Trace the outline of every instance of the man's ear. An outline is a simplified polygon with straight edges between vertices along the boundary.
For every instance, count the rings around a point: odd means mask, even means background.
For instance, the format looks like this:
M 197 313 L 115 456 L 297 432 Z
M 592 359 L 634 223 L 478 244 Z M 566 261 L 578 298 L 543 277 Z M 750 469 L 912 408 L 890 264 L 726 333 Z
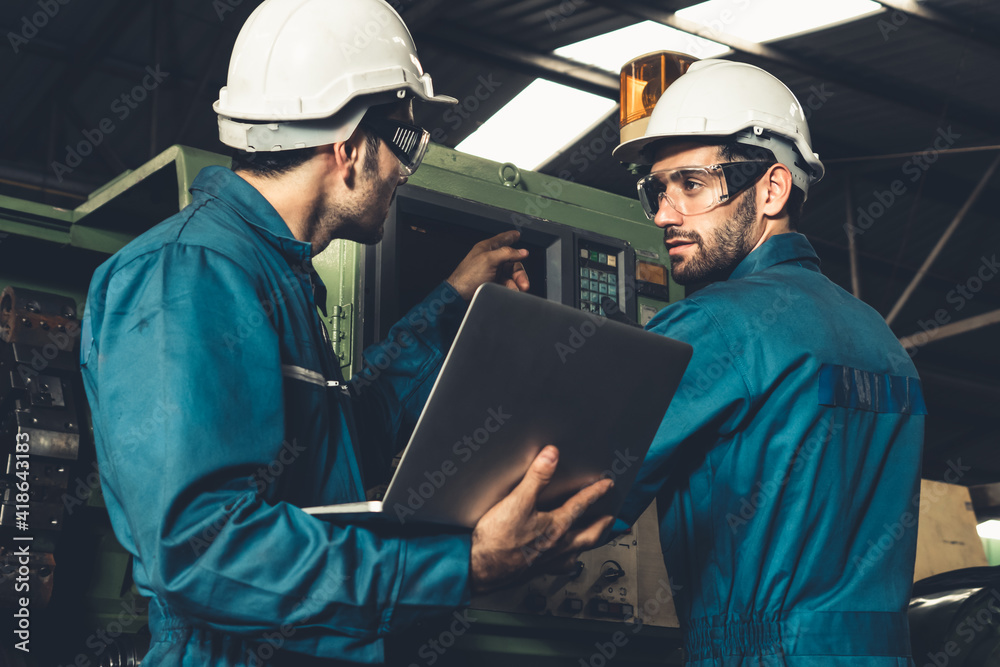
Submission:
M 353 187 L 364 158 L 362 152 L 365 141 L 364 136 L 361 132 L 356 130 L 348 140 L 318 147 L 317 151 L 325 161 L 329 172 L 340 177 L 348 187 Z
M 764 200 L 760 210 L 764 216 L 774 218 L 781 216 L 791 193 L 793 185 L 792 175 L 785 165 L 778 163 L 768 169 L 761 181 L 764 186 Z

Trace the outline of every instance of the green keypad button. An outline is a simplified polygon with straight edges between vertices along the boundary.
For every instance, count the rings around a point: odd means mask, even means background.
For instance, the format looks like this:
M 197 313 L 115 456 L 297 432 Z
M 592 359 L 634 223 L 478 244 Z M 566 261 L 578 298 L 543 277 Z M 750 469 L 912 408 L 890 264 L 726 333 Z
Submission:
M 590 278 L 595 280 L 598 279 L 599 273 L 597 270 L 591 269 L 590 268 L 589 273 Z
M 613 285 L 609 285 L 608 288 L 608 294 L 612 296 L 616 296 L 617 294 L 617 286 Z
M 595 262 L 599 261 L 599 253 L 596 251 L 590 251 L 590 260 L 595 261 Z
M 608 294 L 608 285 L 604 284 L 600 284 L 599 287 L 599 293 L 602 294 Z
M 617 276 L 613 275 L 614 274 L 609 274 L 608 276 L 608 280 L 609 284 L 615 285 L 617 282 Z
M 600 282 L 604 283 L 608 282 L 609 278 L 609 275 L 605 273 L 601 273 L 599 279 Z

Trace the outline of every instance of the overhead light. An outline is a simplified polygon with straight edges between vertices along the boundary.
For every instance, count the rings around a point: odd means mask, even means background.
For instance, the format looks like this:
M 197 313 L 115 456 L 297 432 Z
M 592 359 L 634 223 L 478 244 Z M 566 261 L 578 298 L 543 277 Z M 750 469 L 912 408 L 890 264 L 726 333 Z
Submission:
M 710 0 L 675 12 L 678 17 L 698 23 L 707 29 L 707 34 L 729 35 L 754 42 L 767 42 L 806 33 L 882 12 L 884 8 L 881 4 L 868 0 L 839 0 L 832 2 L 825 0 Z
M 668 50 L 687 54 L 699 59 L 717 57 L 731 51 L 727 46 L 651 21 L 645 21 L 556 49 L 555 54 L 610 71 L 617 75 L 624 64 L 638 56 L 655 51 Z
M 511 162 L 525 169 L 534 170 L 543 164 L 555 153 L 613 110 L 618 104 L 613 100 L 543 79 L 536 79 L 511 101 L 492 116 L 476 131 L 456 146 L 457 150 L 499 162 Z M 555 122 L 541 122 L 544 117 Z
M 1000 540 L 1000 521 L 996 520 L 989 520 L 982 523 L 978 524 L 977 529 L 979 536 L 983 538 Z

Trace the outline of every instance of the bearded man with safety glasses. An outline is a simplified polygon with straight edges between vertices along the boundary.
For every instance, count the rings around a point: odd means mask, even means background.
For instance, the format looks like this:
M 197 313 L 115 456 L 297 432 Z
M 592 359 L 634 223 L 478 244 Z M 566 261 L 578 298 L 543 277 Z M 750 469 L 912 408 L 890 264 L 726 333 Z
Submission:
M 663 230 L 674 279 L 680 284 L 710 284 L 658 313 L 646 328 L 693 345 L 694 355 L 615 527 L 623 531 L 655 497 L 659 507 L 664 560 L 671 576 L 689 664 L 706 667 L 791 665 L 817 667 L 885 667 L 911 664 L 906 610 L 914 567 L 919 477 L 925 407 L 915 367 L 880 315 L 823 276 L 811 243 L 795 230 L 808 190 L 824 175 L 823 165 L 813 150 L 802 106 L 782 82 L 755 66 L 718 60 L 695 62 L 657 101 L 644 136 L 621 143 L 613 154 L 622 161 L 650 165 L 650 172 L 638 182 L 639 199 L 648 217 Z
M 537 511 L 536 498 L 554 473 L 559 453 L 551 446 L 541 450 L 519 485 L 480 520 L 472 534 L 360 524 L 333 525 L 303 512 L 303 507 L 365 500 L 365 478 L 384 478 L 403 424 L 416 421 L 476 287 L 491 280 L 523 291 L 529 284 L 519 261 L 527 252 L 511 248 L 518 232 L 503 233 L 475 246 L 453 274 L 390 331 L 386 342 L 367 350 L 361 374 L 345 382 L 317 311 L 328 300 L 311 260 L 335 238 L 377 243 L 396 187 L 418 168 L 427 145 L 427 132 L 413 125 L 411 102 L 456 103 L 453 98 L 434 94 L 430 76 L 423 72 L 410 34 L 397 13 L 382 0 L 264 0 L 247 20 L 235 44 L 226 85 L 216 103 L 221 141 L 234 149 L 233 169 L 206 167 L 193 182 L 193 204 L 136 239 L 95 272 L 87 303 L 81 356 L 107 507 L 117 538 L 134 559 L 133 575 L 140 592 L 148 597 L 152 643 L 143 665 L 200 667 L 369 664 L 384 662 L 384 637 L 422 617 L 468 605 L 471 595 L 574 556 L 597 542 L 611 516 L 581 527 L 572 524 L 612 482 L 596 482 L 550 513 Z M 151 414 L 168 415 L 154 433 L 134 428 Z M 530 564 L 522 555 L 527 547 L 545 552 Z

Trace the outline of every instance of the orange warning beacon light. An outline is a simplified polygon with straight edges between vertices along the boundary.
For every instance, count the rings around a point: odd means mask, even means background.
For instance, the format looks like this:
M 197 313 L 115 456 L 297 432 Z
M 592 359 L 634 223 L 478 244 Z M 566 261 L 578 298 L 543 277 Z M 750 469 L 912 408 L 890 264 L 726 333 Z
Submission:
M 672 51 L 659 51 L 646 54 L 633 59 L 621 67 L 620 82 L 620 139 L 622 143 L 643 136 L 656 103 L 666 88 L 687 71 L 690 65 L 696 61 L 694 57 Z

